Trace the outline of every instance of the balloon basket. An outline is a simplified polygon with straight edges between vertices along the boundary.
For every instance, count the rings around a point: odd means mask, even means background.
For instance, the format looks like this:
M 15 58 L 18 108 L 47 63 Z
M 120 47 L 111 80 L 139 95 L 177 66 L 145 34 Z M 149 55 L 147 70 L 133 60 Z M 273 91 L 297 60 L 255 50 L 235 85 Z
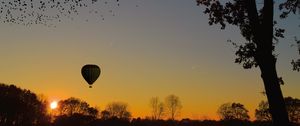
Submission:
M 92 88 L 92 86 L 89 86 L 89 88 Z

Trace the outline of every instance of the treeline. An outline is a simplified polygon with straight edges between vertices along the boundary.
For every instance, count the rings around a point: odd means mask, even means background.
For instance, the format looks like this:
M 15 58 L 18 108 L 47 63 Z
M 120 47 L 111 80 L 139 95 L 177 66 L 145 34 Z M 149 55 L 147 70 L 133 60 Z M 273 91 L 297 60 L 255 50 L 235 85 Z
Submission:
M 264 101 L 261 102 L 255 112 L 256 121 L 250 121 L 249 118 L 248 111 L 242 103 L 225 103 L 220 106 L 217 112 L 220 117 L 220 121 L 212 120 L 196 120 L 186 119 L 176 120 L 182 107 L 179 97 L 174 95 L 170 95 L 166 97 L 164 102 L 161 102 L 157 96 L 150 99 L 150 107 L 152 111 L 151 115 L 146 118 L 133 118 L 127 104 L 123 102 L 113 102 L 108 104 L 101 112 L 99 108 L 91 106 L 86 102 L 77 98 L 72 97 L 58 102 L 58 107 L 55 109 L 50 109 L 49 102 L 44 97 L 38 96 L 29 90 L 19 88 L 13 85 L 0 84 L 0 126 L 261 126 L 259 125 L 267 126 L 272 125 L 271 116 L 269 112 L 268 103 Z M 300 126 L 300 100 L 296 98 L 288 97 L 285 100 L 290 120 L 294 126 Z

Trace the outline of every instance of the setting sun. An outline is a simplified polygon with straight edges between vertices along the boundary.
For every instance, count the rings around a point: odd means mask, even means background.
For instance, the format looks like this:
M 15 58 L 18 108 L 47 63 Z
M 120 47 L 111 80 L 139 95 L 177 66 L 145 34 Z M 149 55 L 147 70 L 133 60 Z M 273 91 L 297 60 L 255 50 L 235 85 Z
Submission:
M 57 103 L 58 105 L 57 101 L 52 101 L 50 104 L 50 108 L 52 109 L 56 109 L 57 107 Z

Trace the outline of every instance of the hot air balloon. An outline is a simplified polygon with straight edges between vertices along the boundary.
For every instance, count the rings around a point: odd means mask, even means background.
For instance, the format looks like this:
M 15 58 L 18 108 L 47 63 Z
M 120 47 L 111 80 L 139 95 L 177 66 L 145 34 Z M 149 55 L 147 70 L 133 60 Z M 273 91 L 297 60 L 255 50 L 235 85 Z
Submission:
M 81 73 L 83 77 L 89 85 L 90 88 L 92 88 L 92 84 L 97 80 L 101 72 L 100 67 L 96 65 L 92 64 L 86 64 L 88 65 L 84 65 L 81 70 Z

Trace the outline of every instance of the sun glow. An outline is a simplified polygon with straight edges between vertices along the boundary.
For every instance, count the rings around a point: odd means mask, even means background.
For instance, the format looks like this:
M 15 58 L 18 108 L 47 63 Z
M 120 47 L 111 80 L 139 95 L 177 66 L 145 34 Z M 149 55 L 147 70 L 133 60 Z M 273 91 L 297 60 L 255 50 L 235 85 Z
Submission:
M 52 109 L 56 109 L 58 104 L 58 102 L 56 101 L 52 101 L 50 104 L 50 108 Z

